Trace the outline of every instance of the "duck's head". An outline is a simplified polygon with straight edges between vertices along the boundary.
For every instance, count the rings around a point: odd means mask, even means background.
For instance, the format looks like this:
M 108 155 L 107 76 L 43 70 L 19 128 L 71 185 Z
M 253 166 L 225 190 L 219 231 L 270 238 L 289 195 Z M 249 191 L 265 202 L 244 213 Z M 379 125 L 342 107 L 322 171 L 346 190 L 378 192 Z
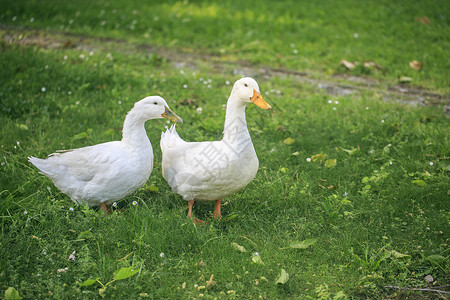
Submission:
M 252 102 L 262 109 L 271 109 L 271 106 L 265 101 L 260 93 L 259 87 L 256 81 L 252 78 L 248 77 L 244 77 L 236 81 L 233 87 L 232 93 L 236 96 L 241 100 L 247 102 Z
M 182 123 L 184 121 L 180 117 L 175 114 L 169 107 L 167 103 L 162 97 L 158 96 L 149 96 L 135 103 L 133 111 L 134 110 L 138 111 L 145 119 L 150 120 L 148 119 L 166 118 L 174 122 L 178 123 Z

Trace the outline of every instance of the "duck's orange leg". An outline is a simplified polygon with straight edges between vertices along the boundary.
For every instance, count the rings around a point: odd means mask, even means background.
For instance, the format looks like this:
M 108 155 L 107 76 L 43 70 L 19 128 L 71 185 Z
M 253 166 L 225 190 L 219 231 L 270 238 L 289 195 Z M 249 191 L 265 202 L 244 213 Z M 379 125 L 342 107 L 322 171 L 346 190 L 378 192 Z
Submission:
M 102 211 L 108 214 L 111 214 L 111 211 L 106 203 L 106 201 L 101 203 L 100 204 L 99 206 Z
M 189 207 L 187 216 L 188 218 L 192 218 L 192 209 L 194 202 L 194 200 L 192 200 L 188 201 L 188 203 Z
M 213 215 L 215 219 L 221 218 L 221 203 L 222 199 L 218 199 L 217 201 L 216 199 L 216 203 L 214 213 Z

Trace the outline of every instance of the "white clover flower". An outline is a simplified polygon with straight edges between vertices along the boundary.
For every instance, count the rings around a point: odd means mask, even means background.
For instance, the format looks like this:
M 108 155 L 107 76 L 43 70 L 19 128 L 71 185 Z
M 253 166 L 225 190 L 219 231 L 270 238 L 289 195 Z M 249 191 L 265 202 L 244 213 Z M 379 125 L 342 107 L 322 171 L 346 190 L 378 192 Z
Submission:
M 46 64 L 44 68 L 47 69 L 48 69 L 49 66 L 47 65 Z
M 370 150 L 369 153 L 369 154 L 373 154 L 374 152 L 374 150 Z
M 307 162 L 311 162 L 311 158 L 308 157 L 306 160 Z
M 69 59 L 68 58 L 68 56 L 66 55 L 62 58 L 65 60 Z
M 185 84 L 184 83 L 183 88 L 187 89 L 185 88 L 188 88 L 188 86 L 189 85 Z
M 392 165 L 393 163 L 394 162 L 390 161 L 389 164 Z
M 435 164 L 433 162 L 429 162 L 430 166 L 433 166 Z
M 6 163 L 5 162 L 1 162 L 1 166 L 4 166 Z
M 344 197 L 348 196 L 348 193 L 346 192 L 345 191 L 343 195 Z
M 28 214 L 27 210 L 24 210 L 23 214 L 26 215 Z
M 198 107 L 196 110 L 197 113 L 200 114 L 202 113 L 202 107 Z
M 114 207 L 117 207 L 117 202 L 115 202 L 111 205 Z
M 295 44 L 291 43 L 290 46 L 292 48 L 296 47 L 295 46 Z
M 364 108 L 367 110 L 369 110 L 369 107 Z
M 69 208 L 70 211 L 74 211 L 74 208 L 72 207 Z
M 17 143 L 15 144 L 20 145 L 20 142 L 18 141 L 15 142 Z
M 137 205 L 137 201 L 133 201 L 132 204 L 132 205 L 136 206 L 134 205 Z
M 382 121 L 381 119 L 381 123 L 385 123 L 385 122 L 384 118 Z
M 42 92 L 46 92 L 46 88 L 44 87 L 42 87 L 41 90 Z
M 91 56 L 93 56 L 94 55 L 94 51 L 90 51 L 89 54 Z
M 70 91 L 68 91 L 68 95 L 71 95 L 73 93 Z
M 331 104 L 332 102 L 332 100 L 328 100 L 328 103 Z
M 33 16 L 30 20 L 30 22 L 34 22 L 35 18 Z
M 119 100 L 118 103 L 120 106 L 122 103 L 122 101 Z
M 80 54 L 79 57 L 79 58 L 84 59 L 85 57 L 85 55 L 84 54 Z
M 202 76 L 201 78 L 200 76 L 199 81 L 202 82 L 203 80 Z
M 336 111 L 338 109 L 335 107 L 333 107 L 333 110 Z
M 165 254 L 162 252 L 159 254 L 160 258 L 165 258 Z
M 226 86 L 227 85 L 230 85 L 230 81 L 226 80 L 228 81 L 225 81 Z
M 334 102 L 335 104 L 339 104 L 339 101 L 335 100 Z
M 255 251 L 253 254 L 253 256 L 259 256 L 259 253 Z
M 293 54 L 298 54 L 298 50 L 297 49 L 293 49 Z
M 358 33 L 354 33 L 353 36 L 355 39 L 359 38 L 359 34 Z
M 16 21 L 17 17 L 15 15 L 12 19 L 12 21 Z
M 73 19 L 70 19 L 68 23 L 71 24 L 73 23 Z
M 211 88 L 211 85 L 209 84 L 208 83 L 207 88 Z

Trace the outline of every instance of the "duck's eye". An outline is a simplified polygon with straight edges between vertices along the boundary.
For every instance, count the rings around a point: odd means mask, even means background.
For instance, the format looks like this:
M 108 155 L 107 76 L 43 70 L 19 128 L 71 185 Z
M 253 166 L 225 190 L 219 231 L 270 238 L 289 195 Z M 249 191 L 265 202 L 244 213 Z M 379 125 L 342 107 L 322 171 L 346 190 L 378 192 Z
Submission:
M 244 85 L 246 86 L 244 87 L 248 87 L 248 84 L 245 83 Z
M 152 103 L 155 105 L 157 105 L 157 102 Z

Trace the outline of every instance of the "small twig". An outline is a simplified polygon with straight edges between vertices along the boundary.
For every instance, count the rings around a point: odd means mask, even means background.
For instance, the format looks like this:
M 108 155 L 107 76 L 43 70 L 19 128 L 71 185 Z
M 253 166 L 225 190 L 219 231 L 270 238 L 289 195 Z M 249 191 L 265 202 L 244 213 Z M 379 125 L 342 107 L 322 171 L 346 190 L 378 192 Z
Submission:
M 450 294 L 450 292 L 448 291 L 440 290 L 432 288 L 417 288 L 403 287 L 388 285 L 384 287 L 386 288 L 390 288 L 402 290 L 419 291 L 431 292 L 435 292 L 445 294 Z M 444 286 L 442 287 L 447 287 L 445 286 Z

